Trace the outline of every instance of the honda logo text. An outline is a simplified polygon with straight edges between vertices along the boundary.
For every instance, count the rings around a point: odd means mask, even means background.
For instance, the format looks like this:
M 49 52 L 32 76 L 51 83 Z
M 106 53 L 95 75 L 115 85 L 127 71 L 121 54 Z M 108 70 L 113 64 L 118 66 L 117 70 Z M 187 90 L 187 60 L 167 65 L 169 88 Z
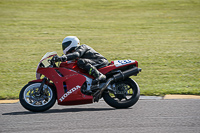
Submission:
M 78 85 L 77 86 L 72 88 L 72 89 L 68 91 L 59 99 L 61 102 L 67 97 L 74 92 L 80 88 L 82 87 Z

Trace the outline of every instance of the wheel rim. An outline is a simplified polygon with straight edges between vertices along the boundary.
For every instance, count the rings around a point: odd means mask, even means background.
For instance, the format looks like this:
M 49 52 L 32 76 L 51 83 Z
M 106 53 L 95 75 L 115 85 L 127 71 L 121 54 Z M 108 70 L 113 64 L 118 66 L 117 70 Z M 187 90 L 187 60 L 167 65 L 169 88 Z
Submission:
M 53 96 L 53 94 L 52 90 L 49 86 L 45 85 L 43 87 L 43 94 L 39 94 L 39 92 L 38 91 L 41 84 L 42 83 L 35 83 L 30 85 L 25 89 L 23 97 L 24 99 L 29 105 L 34 106 L 43 106 L 49 103 L 51 100 Z
M 132 86 L 128 84 L 124 83 L 120 83 L 122 84 L 118 84 L 115 86 L 116 92 L 113 92 L 109 91 L 109 93 L 110 97 L 117 101 L 120 101 L 121 102 L 130 100 L 134 95 L 134 90 Z

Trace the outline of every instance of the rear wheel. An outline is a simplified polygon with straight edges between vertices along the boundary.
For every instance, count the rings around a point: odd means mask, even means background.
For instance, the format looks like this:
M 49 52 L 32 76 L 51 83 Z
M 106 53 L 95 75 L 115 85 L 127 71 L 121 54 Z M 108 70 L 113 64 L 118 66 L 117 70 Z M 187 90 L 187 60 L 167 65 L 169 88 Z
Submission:
M 109 90 L 106 92 L 104 92 L 103 97 L 106 103 L 111 106 L 115 108 L 128 108 L 132 106 L 138 101 L 140 94 L 140 92 L 139 87 L 135 81 L 129 78 L 123 81 L 118 82 L 111 85 L 113 87 L 111 87 L 113 91 Z
M 20 102 L 22 106 L 28 110 L 35 112 L 40 112 L 45 111 L 52 107 L 55 103 L 56 99 L 56 93 L 54 88 L 49 86 L 45 84 L 44 84 L 43 88 L 43 92 L 42 95 L 39 91 L 39 88 L 41 84 L 42 83 L 30 83 L 26 85 L 22 88 L 22 89 L 19 96 Z

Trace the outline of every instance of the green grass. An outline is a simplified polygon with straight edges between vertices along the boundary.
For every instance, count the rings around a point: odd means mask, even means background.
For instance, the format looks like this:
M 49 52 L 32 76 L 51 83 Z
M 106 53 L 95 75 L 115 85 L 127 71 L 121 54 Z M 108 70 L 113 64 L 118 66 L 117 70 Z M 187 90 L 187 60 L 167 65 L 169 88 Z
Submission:
M 139 66 L 144 70 L 136 77 L 132 77 L 139 84 L 142 95 L 188 94 L 200 95 L 200 0 L 72 0 L 19 0 L 0 0 L 0 64 L 0 99 L 13 99 L 18 98 L 19 90 L 29 81 L 35 79 L 35 72 L 38 62 L 45 53 L 51 51 L 56 51 L 62 56 L 61 43 L 64 37 L 70 35 L 74 35 L 80 38 L 82 44 L 88 44 L 103 55 L 110 61 L 120 59 L 133 59 L 139 61 Z

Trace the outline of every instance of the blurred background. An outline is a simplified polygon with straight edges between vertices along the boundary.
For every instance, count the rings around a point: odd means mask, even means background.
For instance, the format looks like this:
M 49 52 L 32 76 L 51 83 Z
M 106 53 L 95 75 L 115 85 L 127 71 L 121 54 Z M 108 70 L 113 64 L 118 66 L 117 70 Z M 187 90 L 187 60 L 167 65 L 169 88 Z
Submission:
M 23 86 L 31 80 L 35 80 L 35 72 L 37 65 L 42 57 L 46 52 L 57 51 L 60 57 L 62 53 L 61 43 L 64 37 L 71 35 L 76 36 L 80 39 L 81 44 L 87 44 L 106 57 L 110 61 L 114 60 L 129 59 L 138 60 L 139 66 L 143 71 L 136 77 L 132 77 L 139 84 L 141 91 L 141 95 L 151 95 L 162 96 L 166 94 L 187 94 L 200 95 L 200 0 L 72 0 L 0 0 L 0 54 L 0 99 L 14 99 L 18 98 L 19 92 Z

